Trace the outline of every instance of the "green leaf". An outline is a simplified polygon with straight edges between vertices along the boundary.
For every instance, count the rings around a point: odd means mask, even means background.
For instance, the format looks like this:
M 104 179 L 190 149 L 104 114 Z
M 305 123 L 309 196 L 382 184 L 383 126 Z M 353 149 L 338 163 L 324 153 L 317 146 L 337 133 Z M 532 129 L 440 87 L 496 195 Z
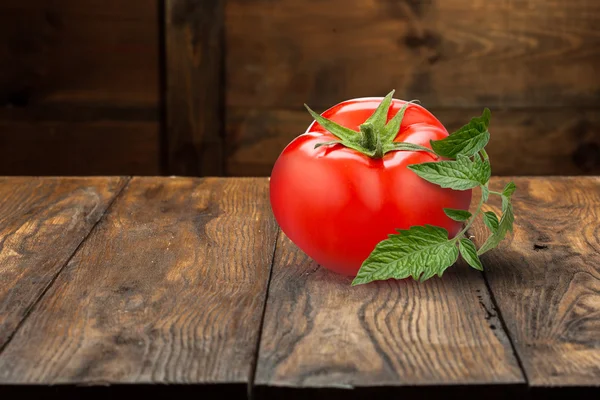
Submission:
M 464 238 L 459 240 L 459 245 L 460 253 L 464 260 L 473 268 L 478 270 L 483 271 L 483 267 L 481 262 L 477 254 L 477 250 L 475 246 L 471 240 Z
M 516 185 L 512 181 L 508 183 L 503 190 L 502 195 L 510 198 L 516 189 Z
M 484 213 L 484 221 L 485 225 L 489 228 L 492 233 L 494 233 L 498 231 L 499 223 L 498 217 L 496 215 L 493 211 L 488 211 Z
M 395 90 L 392 90 L 382 101 L 374 112 L 365 122 L 367 124 L 372 124 L 375 131 L 381 131 L 384 127 L 386 123 L 387 119 L 388 112 L 390 107 Z
M 489 126 L 491 118 L 491 111 L 488 109 L 490 108 L 485 108 L 480 119 L 485 125 L 487 129 Z
M 458 255 L 458 249 L 453 241 L 448 240 L 448 231 L 442 228 L 430 225 L 424 226 L 414 226 L 407 230 L 399 230 L 399 234 L 390 235 L 389 238 L 379 243 L 370 255 L 363 263 L 351 285 L 363 284 L 376 280 L 383 280 L 391 278 L 400 279 L 411 277 L 417 279 L 426 280 L 435 275 L 441 276 L 446 269 L 456 262 Z
M 457 209 L 445 208 L 443 210 L 448 217 L 454 220 L 459 222 L 463 222 L 469 219 L 472 215 L 469 211 Z
M 490 236 L 479 250 L 478 253 L 480 255 L 496 247 L 505 237 L 508 231 L 512 231 L 513 227 L 514 217 L 512 205 L 510 202 L 510 198 L 503 196 L 503 214 L 499 222 L 497 230 Z
M 489 188 L 486 186 L 481 186 L 483 202 L 487 202 L 487 201 L 489 197 Z
M 456 190 L 467 190 L 487 183 L 491 175 L 491 168 L 489 162 L 483 161 L 477 156 L 473 162 L 469 157 L 463 155 L 459 155 L 457 161 L 445 161 L 416 164 L 409 165 L 408 168 L 412 170 L 425 180 L 438 185 L 444 188 L 450 188 Z
M 390 119 L 381 132 L 382 143 L 389 143 L 393 141 L 399 131 L 403 119 L 406 111 L 408 107 L 417 101 L 410 101 L 405 103 L 392 119 Z
M 424 151 L 432 154 L 436 154 L 432 150 L 426 147 L 417 144 L 402 142 L 393 142 L 389 143 L 384 143 L 383 148 L 385 153 L 392 151 Z
M 306 108 L 311 115 L 321 126 L 339 139 L 343 140 L 345 146 L 348 143 L 352 143 L 357 144 L 360 139 L 360 133 L 358 132 L 342 126 L 328 119 L 323 117 L 312 110 L 309 106 L 305 104 Z
M 472 156 L 476 154 L 486 146 L 490 139 L 490 135 L 488 128 L 491 115 L 490 111 L 486 107 L 482 116 L 471 119 L 469 123 L 447 137 L 443 139 L 431 142 L 432 149 L 439 155 L 444 157 L 453 158 L 460 154 L 468 156 Z

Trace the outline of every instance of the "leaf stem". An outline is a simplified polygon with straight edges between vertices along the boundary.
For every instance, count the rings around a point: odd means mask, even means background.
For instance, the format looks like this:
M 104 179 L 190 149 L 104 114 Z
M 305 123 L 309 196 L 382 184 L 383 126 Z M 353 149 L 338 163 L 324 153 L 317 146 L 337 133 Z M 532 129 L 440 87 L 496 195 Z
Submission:
M 461 238 L 467 231 L 472 225 L 477 217 L 481 212 L 481 211 L 484 201 L 483 195 L 482 195 L 479 202 L 478 206 L 475 212 L 467 224 L 451 241 L 455 242 Z
M 495 191 L 489 191 L 489 193 L 498 195 L 502 196 L 503 194 L 503 193 Z

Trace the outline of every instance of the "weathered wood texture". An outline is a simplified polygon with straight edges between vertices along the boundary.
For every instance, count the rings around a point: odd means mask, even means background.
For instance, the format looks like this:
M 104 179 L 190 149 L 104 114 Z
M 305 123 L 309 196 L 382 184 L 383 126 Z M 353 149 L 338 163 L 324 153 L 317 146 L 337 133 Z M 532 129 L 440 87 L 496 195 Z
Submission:
M 0 48 L 0 103 L 16 107 L 44 105 L 49 103 L 104 104 L 156 107 L 158 99 L 158 1 L 136 0 L 124 2 L 119 0 L 55 0 L 50 2 L 42 0 L 2 0 L 0 7 L 0 29 L 2 44 Z
M 418 99 L 452 129 L 465 123 L 486 106 L 492 108 L 495 139 L 491 145 L 496 175 L 600 174 L 600 129 L 597 116 L 600 112 L 600 30 L 600 3 L 592 0 L 557 1 L 535 0 L 480 1 L 476 0 L 424 1 L 397 1 L 329 0 L 317 2 L 229 0 L 226 9 L 227 76 L 226 171 L 232 175 L 268 175 L 277 156 L 291 139 L 305 130 L 311 120 L 301 106 L 305 102 L 320 111 L 346 99 L 364 96 L 382 96 L 395 88 L 397 98 Z
M 579 111 L 567 109 L 568 110 L 540 110 L 536 111 L 520 110 L 493 110 L 491 129 L 492 137 L 487 149 L 492 161 L 494 175 L 522 174 L 527 175 L 561 175 L 600 174 L 600 113 L 592 110 Z M 235 108 L 227 116 L 227 173 L 231 175 L 250 176 L 270 175 L 273 164 L 285 146 L 297 136 L 306 130 L 312 119 L 306 111 L 297 111 L 264 109 L 249 111 Z M 433 110 L 431 110 L 451 132 L 481 113 L 481 109 L 463 110 Z
M 258 358 L 256 384 L 263 395 L 278 387 L 325 388 L 358 388 L 388 386 L 480 384 L 515 384 L 524 382 L 509 342 L 493 308 L 482 275 L 462 263 L 445 273 L 443 280 L 434 279 L 422 284 L 407 280 L 382 282 L 356 287 L 350 287 L 351 279 L 331 273 L 315 264 L 281 233 L 275 257 Z
M 502 242 L 499 248 L 484 255 L 482 260 L 486 270 L 485 274 L 523 365 L 530 385 L 535 386 L 553 385 L 558 386 L 600 385 L 600 178 L 586 178 L 516 179 L 517 190 L 514 197 L 515 227 L 512 242 Z M 508 180 L 494 180 L 491 186 L 494 191 L 500 189 Z M 482 237 L 484 227 L 480 226 L 472 233 L 477 237 Z M 495 202 L 492 208 L 499 213 L 499 203 Z
M 600 37 L 597 32 L 600 21 L 600 3 L 594 0 L 511 0 L 503 1 L 453 0 L 446 1 L 330 0 L 309 3 L 293 0 L 261 1 L 229 0 L 226 12 L 227 36 L 227 103 L 233 107 L 275 107 L 297 109 L 305 102 L 316 107 L 330 106 L 346 98 L 384 94 L 395 88 L 399 97 L 408 99 L 419 98 L 426 107 L 479 107 L 484 104 L 490 107 L 571 106 L 599 107 L 600 79 L 596 71 L 600 58 Z
M 166 42 L 167 122 L 168 168 L 171 174 L 186 175 L 223 175 L 223 112 L 222 107 L 224 87 L 223 74 L 223 55 L 224 51 L 223 32 L 223 15 L 224 1 L 220 0 L 198 1 L 192 0 L 166 0 L 166 24 L 165 28 Z
M 19 121 L 5 122 L 0 120 L 0 174 L 11 175 L 118 175 L 123 173 L 150 174 L 155 175 L 159 174 L 159 135 L 157 122 L 148 121 L 87 121 L 83 122 L 47 121 Z
M 88 178 L 84 179 L 46 178 L 0 178 L 0 350 L 4 346 L 31 308 L 104 213 L 109 204 L 125 183 L 126 179 L 116 178 Z
M 0 127 L 0 140 L 13 146 L 0 148 L 0 175 L 66 173 L 70 175 L 105 174 L 157 174 L 159 170 L 158 110 L 159 98 L 159 0 L 105 1 L 53 0 L 2 0 L 0 4 L 0 117 L 3 121 Z M 111 123 L 110 132 L 102 144 L 97 134 L 97 121 Z M 145 161 L 130 160 L 126 154 L 144 152 Z M 87 166 L 64 158 L 88 158 Z M 37 133 L 38 123 L 53 123 L 52 133 L 42 124 Z M 139 122 L 145 125 L 143 129 L 135 128 L 133 138 L 131 125 Z M 28 132 L 26 139 L 18 138 L 24 129 Z M 44 145 L 44 152 L 35 148 Z
M 239 179 L 134 178 L 66 267 L 0 356 L 0 383 L 248 383 L 256 347 L 267 284 L 278 229 L 269 208 L 267 180 Z M 240 385 L 241 392 L 245 393 L 246 385 Z

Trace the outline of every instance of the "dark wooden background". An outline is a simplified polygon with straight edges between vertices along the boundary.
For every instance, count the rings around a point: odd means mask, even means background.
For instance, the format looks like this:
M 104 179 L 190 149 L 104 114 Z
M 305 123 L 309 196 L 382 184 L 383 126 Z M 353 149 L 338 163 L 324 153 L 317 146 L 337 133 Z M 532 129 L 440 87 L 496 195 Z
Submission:
M 347 98 L 385 94 L 394 87 L 398 98 L 419 100 L 453 130 L 487 106 L 493 110 L 492 139 L 489 148 L 495 175 L 571 175 L 600 174 L 600 2 L 596 0 L 371 0 L 277 0 L 1 0 L 0 5 L 0 175 L 268 175 L 278 154 L 291 139 L 304 131 L 311 119 L 301 106 L 306 102 L 319 111 Z

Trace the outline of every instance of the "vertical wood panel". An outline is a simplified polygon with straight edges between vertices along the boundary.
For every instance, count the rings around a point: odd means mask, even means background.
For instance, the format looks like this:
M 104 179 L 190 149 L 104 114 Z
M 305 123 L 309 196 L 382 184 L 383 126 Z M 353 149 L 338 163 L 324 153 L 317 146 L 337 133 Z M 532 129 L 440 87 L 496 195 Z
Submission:
M 166 0 L 166 7 L 166 87 L 168 162 L 168 169 L 171 174 L 198 176 L 203 175 L 223 175 L 223 123 L 222 119 L 223 83 L 223 13 L 224 1 L 218 0 L 197 1 L 191 0 Z

